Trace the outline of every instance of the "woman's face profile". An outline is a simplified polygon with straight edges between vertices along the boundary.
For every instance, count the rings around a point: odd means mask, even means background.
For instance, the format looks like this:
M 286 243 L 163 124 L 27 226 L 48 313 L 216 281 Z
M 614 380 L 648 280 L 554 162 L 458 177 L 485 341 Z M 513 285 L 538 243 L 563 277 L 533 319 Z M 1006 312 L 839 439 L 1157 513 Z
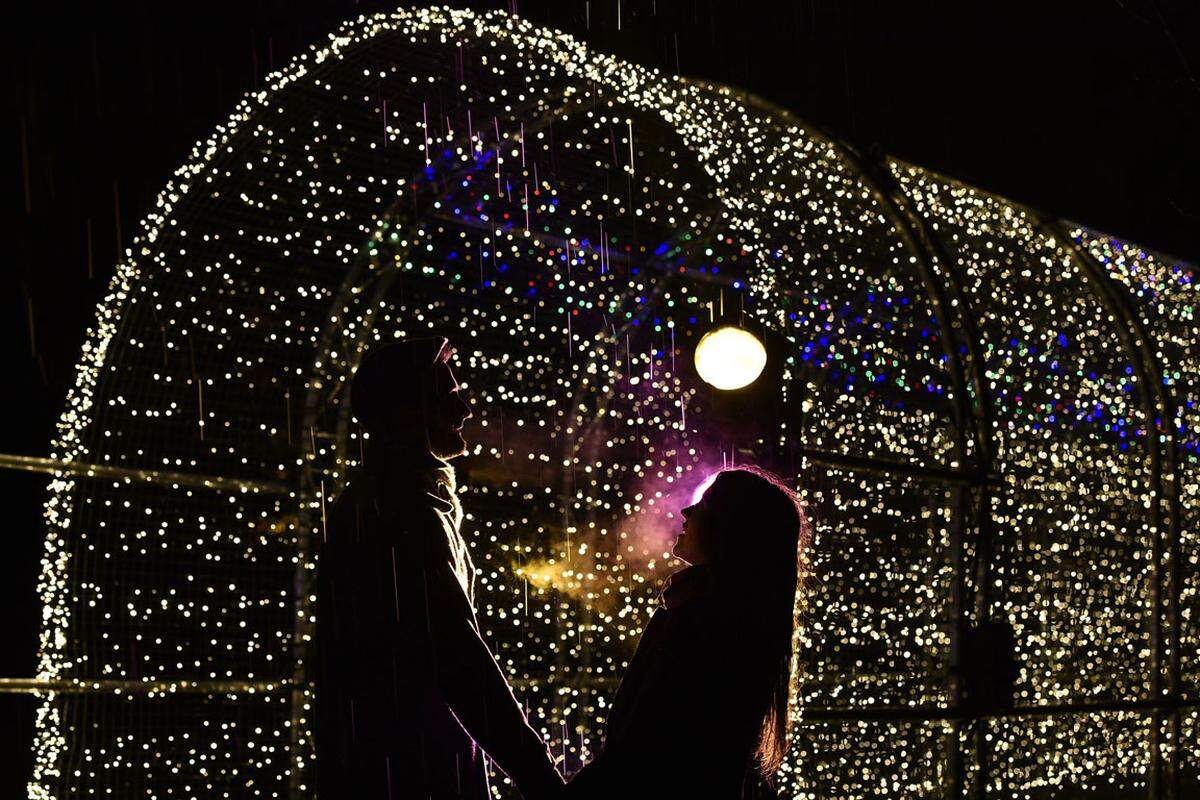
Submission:
M 683 523 L 678 537 L 671 551 L 674 556 L 690 565 L 701 564 L 708 560 L 707 548 L 709 516 L 707 492 L 697 502 L 682 509 Z

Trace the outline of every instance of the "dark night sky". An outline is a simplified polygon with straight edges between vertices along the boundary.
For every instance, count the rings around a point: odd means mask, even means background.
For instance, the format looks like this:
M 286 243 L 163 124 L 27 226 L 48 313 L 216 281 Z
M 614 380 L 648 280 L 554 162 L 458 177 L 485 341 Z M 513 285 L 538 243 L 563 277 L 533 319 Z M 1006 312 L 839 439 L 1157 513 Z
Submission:
M 859 2 L 855 0 L 801 0 L 772 4 L 748 0 L 622 0 L 619 31 L 616 0 L 524 0 L 514 5 L 525 17 L 575 34 L 599 49 L 674 72 L 717 80 L 751 90 L 864 149 L 874 147 L 1041 209 L 1197 262 L 1200 256 L 1200 3 L 1171 0 L 1090 0 L 1086 2 Z M 4 213 L 10 238 L 0 291 L 10 413 L 0 432 L 0 452 L 45 455 L 83 337 L 113 266 L 119 242 L 127 244 L 155 195 L 195 142 L 226 117 L 240 95 L 346 18 L 396 5 L 354 0 L 243 0 L 203 3 L 33 4 L 33 16 L 11 27 L 5 52 Z M 38 607 L 33 594 L 41 543 L 45 476 L 0 471 L 0 487 L 9 508 L 0 567 L 0 597 L 6 628 L 0 652 L 0 677 L 33 675 Z M 0 733 L 0 796 L 19 796 L 28 773 L 33 702 L 26 696 L 0 695 Z M 478 8 L 510 8 L 507 2 L 466 4 Z

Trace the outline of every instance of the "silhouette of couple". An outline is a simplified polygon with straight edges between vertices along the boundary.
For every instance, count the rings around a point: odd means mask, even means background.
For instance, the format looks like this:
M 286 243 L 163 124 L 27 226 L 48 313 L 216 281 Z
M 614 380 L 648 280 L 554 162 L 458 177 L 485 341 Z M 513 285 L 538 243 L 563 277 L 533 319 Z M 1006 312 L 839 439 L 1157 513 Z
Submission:
M 546 798 L 762 798 L 785 753 L 794 601 L 806 525 L 795 495 L 773 476 L 754 467 L 722 470 L 698 502 L 680 511 L 685 522 L 672 552 L 689 565 L 671 576 L 607 714 L 603 749 L 565 784 L 546 745 L 530 724 L 480 633 L 475 613 L 475 571 L 460 529 L 462 513 L 449 460 L 467 451 L 461 428 L 471 412 L 448 365 L 454 350 L 444 338 L 397 340 L 365 356 L 351 385 L 352 412 L 369 433 L 361 469 L 352 473 L 328 520 L 318 566 L 316 728 L 318 795 L 323 800 L 434 800 L 491 798 L 484 753 L 509 777 L 526 800 Z

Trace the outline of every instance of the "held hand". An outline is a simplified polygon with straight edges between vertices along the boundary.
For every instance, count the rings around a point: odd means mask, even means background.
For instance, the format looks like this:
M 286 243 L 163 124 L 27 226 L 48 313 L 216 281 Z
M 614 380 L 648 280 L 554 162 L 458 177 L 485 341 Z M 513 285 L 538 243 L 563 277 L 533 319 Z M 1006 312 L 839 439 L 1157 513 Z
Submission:
M 560 785 L 557 787 L 542 787 L 536 792 L 522 793 L 523 800 L 564 800 L 566 794 L 565 785 Z
M 537 752 L 524 760 L 523 767 L 511 774 L 523 800 L 561 800 L 564 784 L 564 780 L 555 764 L 555 759 L 539 738 Z
M 555 769 L 552 777 L 539 778 L 536 782 L 528 781 L 523 785 L 519 787 L 523 800 L 561 800 L 565 795 L 565 785 L 560 774 Z

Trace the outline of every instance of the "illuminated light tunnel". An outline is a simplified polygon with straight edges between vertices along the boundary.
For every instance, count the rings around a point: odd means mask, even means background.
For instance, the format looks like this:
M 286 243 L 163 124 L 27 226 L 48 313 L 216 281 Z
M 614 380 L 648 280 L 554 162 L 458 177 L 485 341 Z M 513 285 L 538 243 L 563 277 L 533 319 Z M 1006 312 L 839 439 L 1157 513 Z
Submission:
M 89 332 L 52 451 L 64 464 L 47 498 L 39 677 L 48 686 L 38 712 L 31 797 L 283 798 L 312 796 L 309 663 L 314 538 L 362 443 L 347 406 L 347 380 L 365 349 L 391 337 L 443 332 L 458 346 L 457 372 L 474 404 L 470 454 L 457 462 L 486 638 L 568 772 L 595 751 L 609 700 L 665 576 L 671 515 L 722 464 L 756 462 L 780 471 L 801 490 L 816 523 L 814 589 L 805 613 L 793 747 L 780 783 L 795 798 L 1157 796 L 1200 791 L 1200 635 L 1197 286 L 1193 267 L 894 160 L 864 156 L 753 96 L 629 65 L 507 15 L 431 9 L 359 18 L 273 76 L 190 154 L 144 221 Z M 690 365 L 699 336 L 725 322 L 786 341 L 777 406 L 750 437 L 721 428 Z M 980 695 L 980 631 L 1009 626 L 1015 645 L 1014 707 Z

